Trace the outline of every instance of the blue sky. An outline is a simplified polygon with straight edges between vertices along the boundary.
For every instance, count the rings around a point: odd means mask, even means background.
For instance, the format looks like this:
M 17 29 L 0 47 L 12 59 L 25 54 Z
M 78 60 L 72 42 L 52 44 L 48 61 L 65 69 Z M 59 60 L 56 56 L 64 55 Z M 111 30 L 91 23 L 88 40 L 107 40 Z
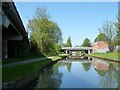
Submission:
M 58 2 L 60 3 L 54 2 L 17 2 L 15 3 L 18 11 L 25 27 L 27 27 L 26 26 L 28 22 L 27 17 L 30 19 L 32 19 L 35 14 L 36 8 L 39 7 L 46 7 L 50 15 L 52 20 L 57 23 L 60 28 L 62 32 L 63 40 L 63 42 L 66 42 L 67 39 L 70 35 L 73 46 L 77 45 L 81 45 L 83 41 L 85 38 L 89 38 L 91 40 L 92 44 L 94 40 L 99 33 L 98 28 L 100 28 L 105 20 L 116 21 L 117 21 L 116 16 L 117 16 L 118 8 L 118 3 L 116 2 L 74 2 L 76 3 L 70 2 Z

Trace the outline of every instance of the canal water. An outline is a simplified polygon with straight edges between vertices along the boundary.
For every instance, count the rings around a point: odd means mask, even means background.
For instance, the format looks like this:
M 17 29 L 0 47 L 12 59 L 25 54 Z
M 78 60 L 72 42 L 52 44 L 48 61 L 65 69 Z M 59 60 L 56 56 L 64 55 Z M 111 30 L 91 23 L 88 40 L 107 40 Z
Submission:
M 49 68 L 44 70 L 39 76 L 37 80 L 37 82 L 34 86 L 34 88 L 118 88 L 118 86 L 120 87 L 118 84 L 120 80 L 120 75 L 119 77 L 120 70 L 119 68 L 120 64 L 119 64 L 115 62 L 109 62 L 104 60 L 92 58 L 87 58 L 83 59 L 64 59 L 59 61 L 51 67 Z

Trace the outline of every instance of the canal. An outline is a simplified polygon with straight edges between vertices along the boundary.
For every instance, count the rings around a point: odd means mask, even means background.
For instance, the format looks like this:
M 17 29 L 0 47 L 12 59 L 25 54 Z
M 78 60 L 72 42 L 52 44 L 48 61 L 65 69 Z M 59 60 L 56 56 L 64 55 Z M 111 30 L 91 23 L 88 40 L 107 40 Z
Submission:
M 93 58 L 85 58 L 83 59 L 64 59 L 59 61 L 51 67 L 47 69 L 44 70 L 39 76 L 36 83 L 34 84 L 34 88 L 118 88 L 119 85 L 118 85 L 120 69 L 119 68 L 120 64 L 119 64 L 115 62 L 107 61 L 99 59 Z

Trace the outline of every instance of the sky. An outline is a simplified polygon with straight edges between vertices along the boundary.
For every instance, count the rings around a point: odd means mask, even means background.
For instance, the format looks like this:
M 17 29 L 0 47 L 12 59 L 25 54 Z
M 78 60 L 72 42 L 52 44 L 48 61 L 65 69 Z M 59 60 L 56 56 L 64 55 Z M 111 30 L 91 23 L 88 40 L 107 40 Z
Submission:
M 27 16 L 30 19 L 32 19 L 35 14 L 36 8 L 41 7 L 46 7 L 49 14 L 51 16 L 51 20 L 52 20 L 57 23 L 60 28 L 62 32 L 63 41 L 65 44 L 69 36 L 71 37 L 72 45 L 73 46 L 80 45 L 82 44 L 84 39 L 87 38 L 89 38 L 91 42 L 92 43 L 93 43 L 95 38 L 96 38 L 99 33 L 99 32 L 98 28 L 102 27 L 104 21 L 108 20 L 113 22 L 117 21 L 116 17 L 118 12 L 118 3 L 116 2 L 15 2 L 15 4 L 22 20 L 25 27 L 25 29 L 28 22 Z

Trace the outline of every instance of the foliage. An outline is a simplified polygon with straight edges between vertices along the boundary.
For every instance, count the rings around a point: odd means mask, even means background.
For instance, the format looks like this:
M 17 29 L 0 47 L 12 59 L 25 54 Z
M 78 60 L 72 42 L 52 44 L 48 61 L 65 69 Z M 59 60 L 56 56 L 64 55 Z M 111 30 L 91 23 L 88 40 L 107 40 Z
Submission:
M 81 47 L 78 45 L 74 46 L 77 47 Z
M 82 47 L 90 47 L 91 45 L 90 40 L 87 38 L 85 38 L 83 42 Z
M 95 38 L 94 42 L 101 41 L 107 41 L 108 40 L 107 36 L 103 33 L 101 33 Z
M 66 47 L 66 43 L 62 43 L 64 42 L 60 43 L 61 48 L 62 47 Z
M 119 40 L 120 36 L 120 12 L 119 10 L 119 14 L 117 18 L 118 20 L 119 21 L 115 23 L 116 29 L 116 35 L 114 41 L 115 45 L 120 45 L 120 38 Z
M 67 40 L 66 47 L 72 47 L 72 45 L 70 35 Z
M 78 50 L 75 54 L 76 56 L 80 56 L 81 54 L 80 50 L 79 52 Z
M 102 33 L 106 35 L 109 48 L 110 52 L 114 51 L 113 50 L 113 46 L 112 42 L 115 35 L 115 34 L 114 30 L 115 31 L 114 27 L 114 23 L 110 21 L 106 20 L 103 24 L 101 28 L 99 28 L 100 33 Z
M 28 26 L 31 31 L 30 37 L 31 47 L 31 51 L 38 53 L 38 52 L 47 53 L 51 52 L 54 50 L 52 49 L 56 49 L 54 46 L 58 45 L 62 40 L 62 33 L 58 25 L 56 24 L 58 23 L 56 23 L 51 20 L 50 19 L 50 18 L 45 8 L 37 8 L 36 13 L 36 14 L 33 19 L 29 21 Z M 50 47 L 54 47 L 51 49 Z

